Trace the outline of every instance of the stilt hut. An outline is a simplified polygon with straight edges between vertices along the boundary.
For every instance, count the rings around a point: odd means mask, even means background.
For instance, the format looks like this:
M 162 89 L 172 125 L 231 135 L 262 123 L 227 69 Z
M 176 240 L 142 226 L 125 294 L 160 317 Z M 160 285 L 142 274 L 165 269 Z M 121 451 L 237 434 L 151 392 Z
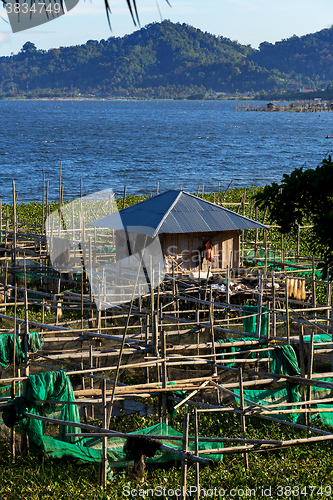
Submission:
M 239 267 L 240 231 L 253 228 L 264 229 L 265 226 L 239 214 L 180 190 L 170 190 L 122 210 L 117 214 L 112 214 L 96 221 L 94 225 L 112 228 L 116 230 L 116 252 L 123 255 L 125 245 L 135 249 L 138 234 L 147 234 L 151 238 L 159 237 L 166 266 L 165 272 L 178 271 L 190 271 L 194 272 L 210 268 L 212 272 L 226 269 L 226 266 Z

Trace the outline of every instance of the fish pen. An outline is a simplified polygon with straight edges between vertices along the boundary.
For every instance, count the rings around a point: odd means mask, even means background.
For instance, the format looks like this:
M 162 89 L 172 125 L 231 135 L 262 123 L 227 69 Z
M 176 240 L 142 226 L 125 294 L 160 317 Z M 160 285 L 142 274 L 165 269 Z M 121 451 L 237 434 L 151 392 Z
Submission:
M 255 111 L 278 112 L 314 113 L 328 112 L 332 112 L 333 109 L 332 102 L 323 100 L 320 98 L 315 99 L 307 100 L 299 100 L 292 102 L 268 102 L 265 106 L 256 104 L 243 104 L 237 107 L 237 111 Z
M 100 485 L 105 486 L 112 473 L 133 463 L 136 477 L 141 479 L 146 464 L 162 464 L 175 459 L 181 466 L 181 492 L 186 492 L 188 464 L 195 463 L 197 495 L 199 499 L 200 467 L 222 460 L 224 455 L 242 453 L 247 468 L 250 454 L 276 450 L 333 439 L 333 432 L 316 427 L 316 418 L 329 426 L 333 425 L 333 332 L 332 284 L 316 257 L 302 254 L 302 241 L 310 226 L 299 226 L 294 251 L 287 250 L 282 236 L 271 238 L 269 228 L 241 230 L 239 265 L 216 270 L 207 267 L 196 274 L 183 266 L 179 257 L 170 261 L 169 272 L 161 279 L 162 269 L 150 275 L 150 287 L 140 290 L 136 298 L 123 283 L 118 303 L 98 309 L 81 255 L 90 247 L 95 247 L 95 262 L 111 262 L 117 251 L 115 239 L 109 239 L 106 252 L 100 248 L 105 234 L 96 226 L 85 233 L 84 226 L 73 237 L 75 244 L 61 252 L 76 262 L 73 269 L 55 270 L 50 261 L 44 219 L 50 212 L 48 202 L 43 203 L 43 224 L 17 219 L 15 191 L 12 212 L 1 210 L 0 339 L 0 430 L 10 444 L 13 457 L 30 452 L 50 458 L 73 457 L 84 462 L 100 463 Z M 251 439 L 247 426 L 253 417 L 308 431 L 308 437 L 300 439 Z M 200 436 L 199 429 L 201 416 L 215 412 L 231 415 L 240 421 L 241 436 Z M 132 412 L 156 416 L 158 424 L 132 433 L 117 432 L 113 418 Z M 244 189 L 240 201 L 229 205 L 250 217 L 255 210 Z M 173 416 L 179 410 L 184 411 L 183 433 L 172 428 Z M 219 191 L 214 196 L 216 205 L 228 205 Z M 99 301 L 107 300 L 110 291 L 99 289 Z M 194 436 L 189 435 L 190 422 L 194 429 Z

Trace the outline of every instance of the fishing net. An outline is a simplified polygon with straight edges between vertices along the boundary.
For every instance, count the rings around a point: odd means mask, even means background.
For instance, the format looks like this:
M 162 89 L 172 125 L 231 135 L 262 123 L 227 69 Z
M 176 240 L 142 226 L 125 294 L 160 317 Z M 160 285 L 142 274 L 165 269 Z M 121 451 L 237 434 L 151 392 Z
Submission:
M 14 351 L 14 334 L 0 334 L 0 366 L 7 367 L 13 363 Z M 28 346 L 28 352 L 37 352 L 44 344 L 43 340 L 38 332 L 29 332 L 28 335 L 27 348 Z M 25 337 L 24 335 L 16 335 L 15 352 L 15 360 L 17 364 L 21 363 L 25 360 L 26 356 L 24 347 Z
M 243 306 L 242 311 L 244 316 L 243 319 L 243 332 L 248 333 L 256 334 L 259 310 L 259 306 Z M 267 336 L 267 308 L 262 305 L 261 311 L 260 337 L 264 337 Z
M 82 462 L 100 462 L 102 458 L 102 444 L 103 438 L 95 435 L 89 438 L 80 435 L 82 430 L 74 425 L 80 421 L 77 405 L 68 403 L 75 403 L 75 398 L 69 377 L 62 371 L 55 371 L 29 376 L 27 380 L 27 389 L 25 398 L 21 396 L 15 398 L 14 402 L 9 399 L 11 392 L 11 386 L 2 387 L 0 396 L 13 404 L 3 410 L 3 421 L 9 428 L 18 424 L 26 429 L 29 439 L 30 451 L 37 455 L 44 451 L 49 459 L 74 458 Z M 107 453 L 110 468 L 120 468 L 132 465 L 124 450 L 125 438 L 110 436 L 107 440 Z M 182 433 L 163 423 L 152 426 L 129 434 L 159 435 L 160 436 L 181 437 Z M 27 417 L 29 413 L 38 416 L 42 416 L 72 422 L 74 426 L 66 425 L 59 425 L 59 431 L 57 436 L 51 436 L 45 435 L 46 426 L 43 421 Z M 155 456 L 146 458 L 146 463 L 156 465 L 180 459 L 178 455 L 159 450 Z M 221 443 L 199 442 L 199 450 L 205 450 L 223 448 Z M 182 440 L 169 440 L 165 438 L 161 442 L 177 450 L 182 450 Z M 222 460 L 222 454 L 207 454 L 208 459 L 216 461 Z M 194 442 L 189 441 L 189 451 L 194 451 Z M 67 436 L 68 433 L 75 434 L 75 436 Z M 58 401 L 52 404 L 52 400 Z

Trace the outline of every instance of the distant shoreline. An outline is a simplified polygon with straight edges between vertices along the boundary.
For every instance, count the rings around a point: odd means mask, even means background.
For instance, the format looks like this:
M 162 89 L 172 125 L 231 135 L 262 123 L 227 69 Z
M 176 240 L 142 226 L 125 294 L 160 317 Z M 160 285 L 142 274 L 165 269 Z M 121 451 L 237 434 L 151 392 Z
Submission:
M 200 98 L 190 95 L 186 97 L 170 97 L 166 98 L 160 97 L 150 97 L 126 96 L 121 97 L 85 96 L 77 96 L 45 97 L 32 97 L 20 96 L 0 97 L 0 101 L 75 101 L 125 101 L 163 101 L 194 102 L 192 101 L 219 102 L 233 101 L 246 102 L 260 101 L 267 102 L 286 102 L 313 101 L 320 98 L 322 102 L 330 103 L 331 100 L 317 92 L 311 93 L 286 94 L 266 95 L 261 94 L 253 96 L 234 96 L 232 95 L 220 97 L 209 96 L 204 98 Z

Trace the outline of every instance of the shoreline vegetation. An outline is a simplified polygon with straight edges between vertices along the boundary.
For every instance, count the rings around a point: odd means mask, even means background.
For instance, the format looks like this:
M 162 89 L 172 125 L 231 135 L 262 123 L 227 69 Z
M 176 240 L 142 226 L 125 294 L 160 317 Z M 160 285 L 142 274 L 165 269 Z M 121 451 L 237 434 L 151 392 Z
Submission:
M 332 100 L 328 96 L 327 91 L 317 92 L 311 92 L 287 93 L 263 93 L 252 95 L 236 95 L 215 96 L 212 94 L 192 94 L 182 97 L 159 97 L 149 96 L 145 97 L 131 96 L 102 96 L 90 94 L 85 95 L 41 96 L 22 95 L 4 96 L 0 94 L 0 101 L 11 101 L 15 100 L 28 101 L 85 101 L 89 100 L 94 101 L 197 101 L 214 102 L 237 101 L 261 101 L 265 102 L 270 101 L 285 103 L 292 102 L 296 104 L 306 101 L 310 102 L 317 100 L 322 101 L 323 104 L 331 104 Z
M 0 433 L 0 498 L 4 500 L 40 500 L 74 500 L 78 499 L 91 500 L 105 500 L 140 497 L 145 498 L 162 498 L 166 500 L 173 500 L 178 497 L 168 493 L 159 495 L 160 488 L 174 491 L 179 488 L 181 472 L 179 464 L 172 464 L 165 469 L 149 467 L 145 470 L 143 482 L 139 483 L 129 479 L 126 470 L 120 470 L 107 485 L 104 492 L 98 484 L 98 466 L 81 464 L 66 458 L 57 461 L 39 460 L 30 455 L 21 460 L 12 461 L 9 448 L 5 438 Z M 223 489 L 226 493 L 222 496 L 210 495 L 216 498 L 249 498 L 262 499 L 268 497 L 286 499 L 291 497 L 321 499 L 331 497 L 333 451 L 332 444 L 328 441 L 314 445 L 306 445 L 265 453 L 252 453 L 249 459 L 249 470 L 245 469 L 243 455 L 225 455 L 223 461 L 211 467 L 205 467 L 200 469 L 200 486 L 202 490 L 211 491 Z M 263 222 L 270 215 L 254 207 L 253 196 L 264 188 L 247 187 L 230 189 L 223 192 L 207 193 L 194 193 L 212 202 L 221 203 L 227 208 Z M 256 418 L 250 418 L 247 425 L 247 436 L 252 439 L 293 439 L 309 437 L 310 433 L 304 430 L 286 427 L 276 423 L 266 423 Z M 200 436 L 230 436 L 241 437 L 242 431 L 237 413 L 200 417 Z M 146 417 L 133 414 L 112 419 L 110 428 L 122 432 L 131 432 L 158 423 L 158 417 Z M 16 207 L 18 220 L 24 220 L 28 223 L 37 225 L 42 223 L 42 215 L 47 213 L 41 202 L 34 201 L 30 203 L 18 203 Z M 149 196 L 129 195 L 125 199 L 116 198 L 119 209 L 141 201 Z M 188 409 L 185 404 L 174 419 L 173 427 L 182 433 L 183 415 Z M 293 233 L 284 238 L 285 249 L 294 249 L 297 239 Z M 188 486 L 195 485 L 195 468 L 189 465 L 188 476 Z M 2 217 L 12 214 L 12 205 L 2 204 Z M 281 236 L 277 229 L 273 227 L 270 240 L 280 242 Z M 331 428 L 316 422 L 316 428 L 331 431 Z M 57 209 L 57 201 L 49 204 L 50 211 Z M 95 425 L 102 425 L 102 421 L 94 421 Z M 192 421 L 189 432 L 194 433 Z M 156 493 L 144 494 L 147 489 Z M 298 492 L 297 497 L 291 491 Z M 302 245 L 307 243 L 305 237 Z M 134 493 L 127 494 L 132 489 Z

